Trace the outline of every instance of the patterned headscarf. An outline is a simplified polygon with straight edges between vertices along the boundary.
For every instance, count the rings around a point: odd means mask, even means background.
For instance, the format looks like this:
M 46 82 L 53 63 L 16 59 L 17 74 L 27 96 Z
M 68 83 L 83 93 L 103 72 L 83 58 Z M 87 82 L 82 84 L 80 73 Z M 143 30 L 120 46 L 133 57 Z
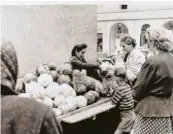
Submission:
M 150 27 L 150 28 L 147 29 L 147 36 L 148 34 L 147 38 L 150 40 L 151 40 L 155 41 L 155 46 L 157 43 L 157 48 L 162 51 L 171 51 L 173 48 L 173 35 L 172 31 L 169 30 L 164 28 L 163 27 L 158 29 L 154 29 Z
M 17 93 L 13 90 L 15 90 L 15 88 L 18 72 L 18 63 L 17 59 L 16 52 L 12 44 L 8 42 L 5 42 L 1 47 L 1 95 L 14 95 Z

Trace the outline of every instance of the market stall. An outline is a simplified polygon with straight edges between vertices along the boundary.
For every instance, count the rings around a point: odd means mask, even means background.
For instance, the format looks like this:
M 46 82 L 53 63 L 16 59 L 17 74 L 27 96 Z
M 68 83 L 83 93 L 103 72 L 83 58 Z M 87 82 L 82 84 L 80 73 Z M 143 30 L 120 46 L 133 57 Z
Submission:
M 87 76 L 85 70 L 80 71 L 78 70 L 74 70 L 72 71 L 69 63 L 65 62 L 62 66 L 58 68 L 52 63 L 44 64 L 37 67 L 35 73 L 27 73 L 24 77 L 19 79 L 16 87 L 16 91 L 20 92 L 19 96 L 21 97 L 34 98 L 39 102 L 47 105 L 52 108 L 55 113 L 57 117 L 65 127 L 69 126 L 63 130 L 75 131 L 74 133 L 81 133 L 82 130 L 79 132 L 75 132 L 77 129 L 79 131 L 79 126 L 86 132 L 90 130 L 90 132 L 93 131 L 104 131 L 102 130 L 107 124 L 107 128 L 110 126 L 109 123 L 116 124 L 111 121 L 112 116 L 110 111 L 114 110 L 115 106 L 111 104 L 111 97 L 113 92 L 109 88 L 103 87 L 103 83 L 93 78 Z M 119 118 L 119 115 L 114 112 L 111 113 L 116 117 Z M 101 129 L 99 126 L 105 124 Z M 112 125 L 115 130 L 116 126 L 115 126 Z M 81 124 L 86 124 L 84 125 L 81 126 Z M 79 123 L 80 125 L 75 125 Z M 65 133 L 70 133 L 69 131 Z M 86 126 L 87 123 L 87 128 Z

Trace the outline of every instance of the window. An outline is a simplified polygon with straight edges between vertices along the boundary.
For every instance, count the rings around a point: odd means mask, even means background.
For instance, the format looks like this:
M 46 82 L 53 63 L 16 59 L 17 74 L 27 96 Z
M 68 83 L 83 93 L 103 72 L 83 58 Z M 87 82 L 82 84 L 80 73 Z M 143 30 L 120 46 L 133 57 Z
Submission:
M 102 52 L 103 47 L 102 43 L 103 45 L 103 33 L 97 33 L 97 52 Z
M 141 29 L 140 42 L 140 46 L 145 46 L 147 42 L 146 37 L 146 31 L 148 27 L 149 29 L 150 25 L 148 24 L 144 24 Z M 147 47 L 147 46 L 146 45 L 146 47 Z
M 162 26 L 165 27 L 167 29 L 172 31 L 173 33 L 173 21 L 169 21 L 167 22 Z

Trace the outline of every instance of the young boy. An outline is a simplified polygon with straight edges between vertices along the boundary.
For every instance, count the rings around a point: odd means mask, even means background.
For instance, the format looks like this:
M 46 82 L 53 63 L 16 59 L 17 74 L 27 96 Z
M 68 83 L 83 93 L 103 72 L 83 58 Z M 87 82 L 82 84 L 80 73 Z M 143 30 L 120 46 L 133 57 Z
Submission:
M 114 133 L 115 134 L 130 134 L 132 128 L 134 123 L 135 118 L 134 105 L 134 101 L 132 95 L 132 90 L 130 86 L 125 80 L 125 68 L 123 64 L 123 63 L 118 62 L 113 65 L 111 64 L 110 60 L 103 60 L 104 64 L 101 64 L 100 67 L 100 74 L 103 74 L 102 76 L 103 80 L 103 88 L 104 88 L 109 91 L 113 91 L 112 104 L 119 108 L 120 112 L 120 121 L 118 126 Z
M 120 112 L 120 116 L 121 120 L 115 132 L 113 133 L 116 134 L 130 134 L 132 127 L 134 123 L 135 118 L 134 105 L 134 101 L 132 95 L 132 90 L 128 84 L 124 83 L 123 84 L 122 86 L 117 86 L 113 88 L 117 88 L 115 89 L 114 90 L 114 94 L 112 98 L 112 104 L 117 106 L 119 108 Z

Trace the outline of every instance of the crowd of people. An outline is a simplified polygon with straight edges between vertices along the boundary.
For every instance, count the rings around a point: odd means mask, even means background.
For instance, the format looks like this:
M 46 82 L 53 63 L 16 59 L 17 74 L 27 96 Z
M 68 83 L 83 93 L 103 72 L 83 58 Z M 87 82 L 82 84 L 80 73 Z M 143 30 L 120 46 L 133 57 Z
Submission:
M 137 115 L 134 126 L 134 134 L 157 134 L 155 133 L 162 134 L 169 134 L 173 133 L 173 115 L 172 117 L 173 109 L 173 92 L 172 94 L 173 88 L 173 56 L 172 56 L 170 51 L 172 48 L 172 44 L 171 40 L 164 36 L 167 35 L 160 30 L 161 31 L 157 30 L 148 29 L 148 38 L 147 36 L 148 41 L 148 45 L 150 50 L 153 54 L 154 56 L 149 57 L 142 66 L 142 67 L 138 75 L 138 77 L 136 83 L 134 87 L 133 96 L 134 100 L 138 101 L 138 103 L 135 109 Z
M 116 130 L 114 134 L 123 134 L 127 133 L 130 134 L 131 132 L 134 134 L 173 134 L 173 115 L 172 117 L 173 109 L 173 92 L 172 94 L 173 88 L 173 56 L 171 52 L 173 47 L 172 40 L 173 36 L 167 36 L 173 33 L 165 29 L 156 30 L 151 28 L 147 29 L 147 40 L 149 48 L 151 55 L 145 58 L 144 54 L 135 48 L 136 44 L 134 39 L 130 36 L 126 36 L 121 39 L 123 49 L 127 52 L 127 56 L 125 60 L 126 67 L 125 76 L 131 86 L 132 94 L 129 94 L 129 90 L 127 89 L 123 92 L 122 90 L 120 93 L 120 89 L 116 89 L 112 101 L 113 104 L 118 103 L 124 106 L 131 106 L 131 99 L 133 95 L 134 108 L 130 108 L 135 110 L 135 115 L 131 119 L 132 113 L 131 111 L 126 111 L 126 116 L 121 116 L 122 120 L 121 120 L 120 124 L 123 124 L 126 129 Z M 123 100 L 130 100 L 127 102 Z M 117 99 L 121 97 L 123 99 Z M 133 119 L 135 121 L 132 123 Z M 129 127 L 131 128 L 129 131 Z
M 115 89 L 112 101 L 112 104 L 118 106 L 123 113 L 119 125 L 113 134 L 129 134 L 133 131 L 133 134 L 169 134 L 173 133 L 173 54 L 173 42 L 172 40 L 173 36 L 167 36 L 167 29 L 157 30 L 148 27 L 147 32 L 147 42 L 149 47 L 150 55 L 152 52 L 152 56 L 145 56 L 141 51 L 136 48 L 137 44 L 134 38 L 130 36 L 126 36 L 121 39 L 121 46 L 126 53 L 124 58 L 125 70 L 122 76 L 127 80 L 127 84 L 130 85 L 128 89 L 124 91 L 119 88 Z M 15 134 L 13 133 L 22 134 L 61 134 L 63 133 L 61 125 L 52 111 L 49 107 L 34 100 L 18 97 L 14 89 L 15 87 L 18 75 L 18 61 L 14 47 L 9 43 L 5 43 L 1 45 L 1 132 L 4 134 Z M 102 82 L 102 79 L 99 75 L 98 71 L 100 68 L 98 64 L 87 63 L 84 56 L 88 45 L 82 44 L 75 45 L 71 53 L 70 62 L 73 70 L 76 69 L 80 70 L 84 69 L 87 71 L 87 75 L 92 77 Z

